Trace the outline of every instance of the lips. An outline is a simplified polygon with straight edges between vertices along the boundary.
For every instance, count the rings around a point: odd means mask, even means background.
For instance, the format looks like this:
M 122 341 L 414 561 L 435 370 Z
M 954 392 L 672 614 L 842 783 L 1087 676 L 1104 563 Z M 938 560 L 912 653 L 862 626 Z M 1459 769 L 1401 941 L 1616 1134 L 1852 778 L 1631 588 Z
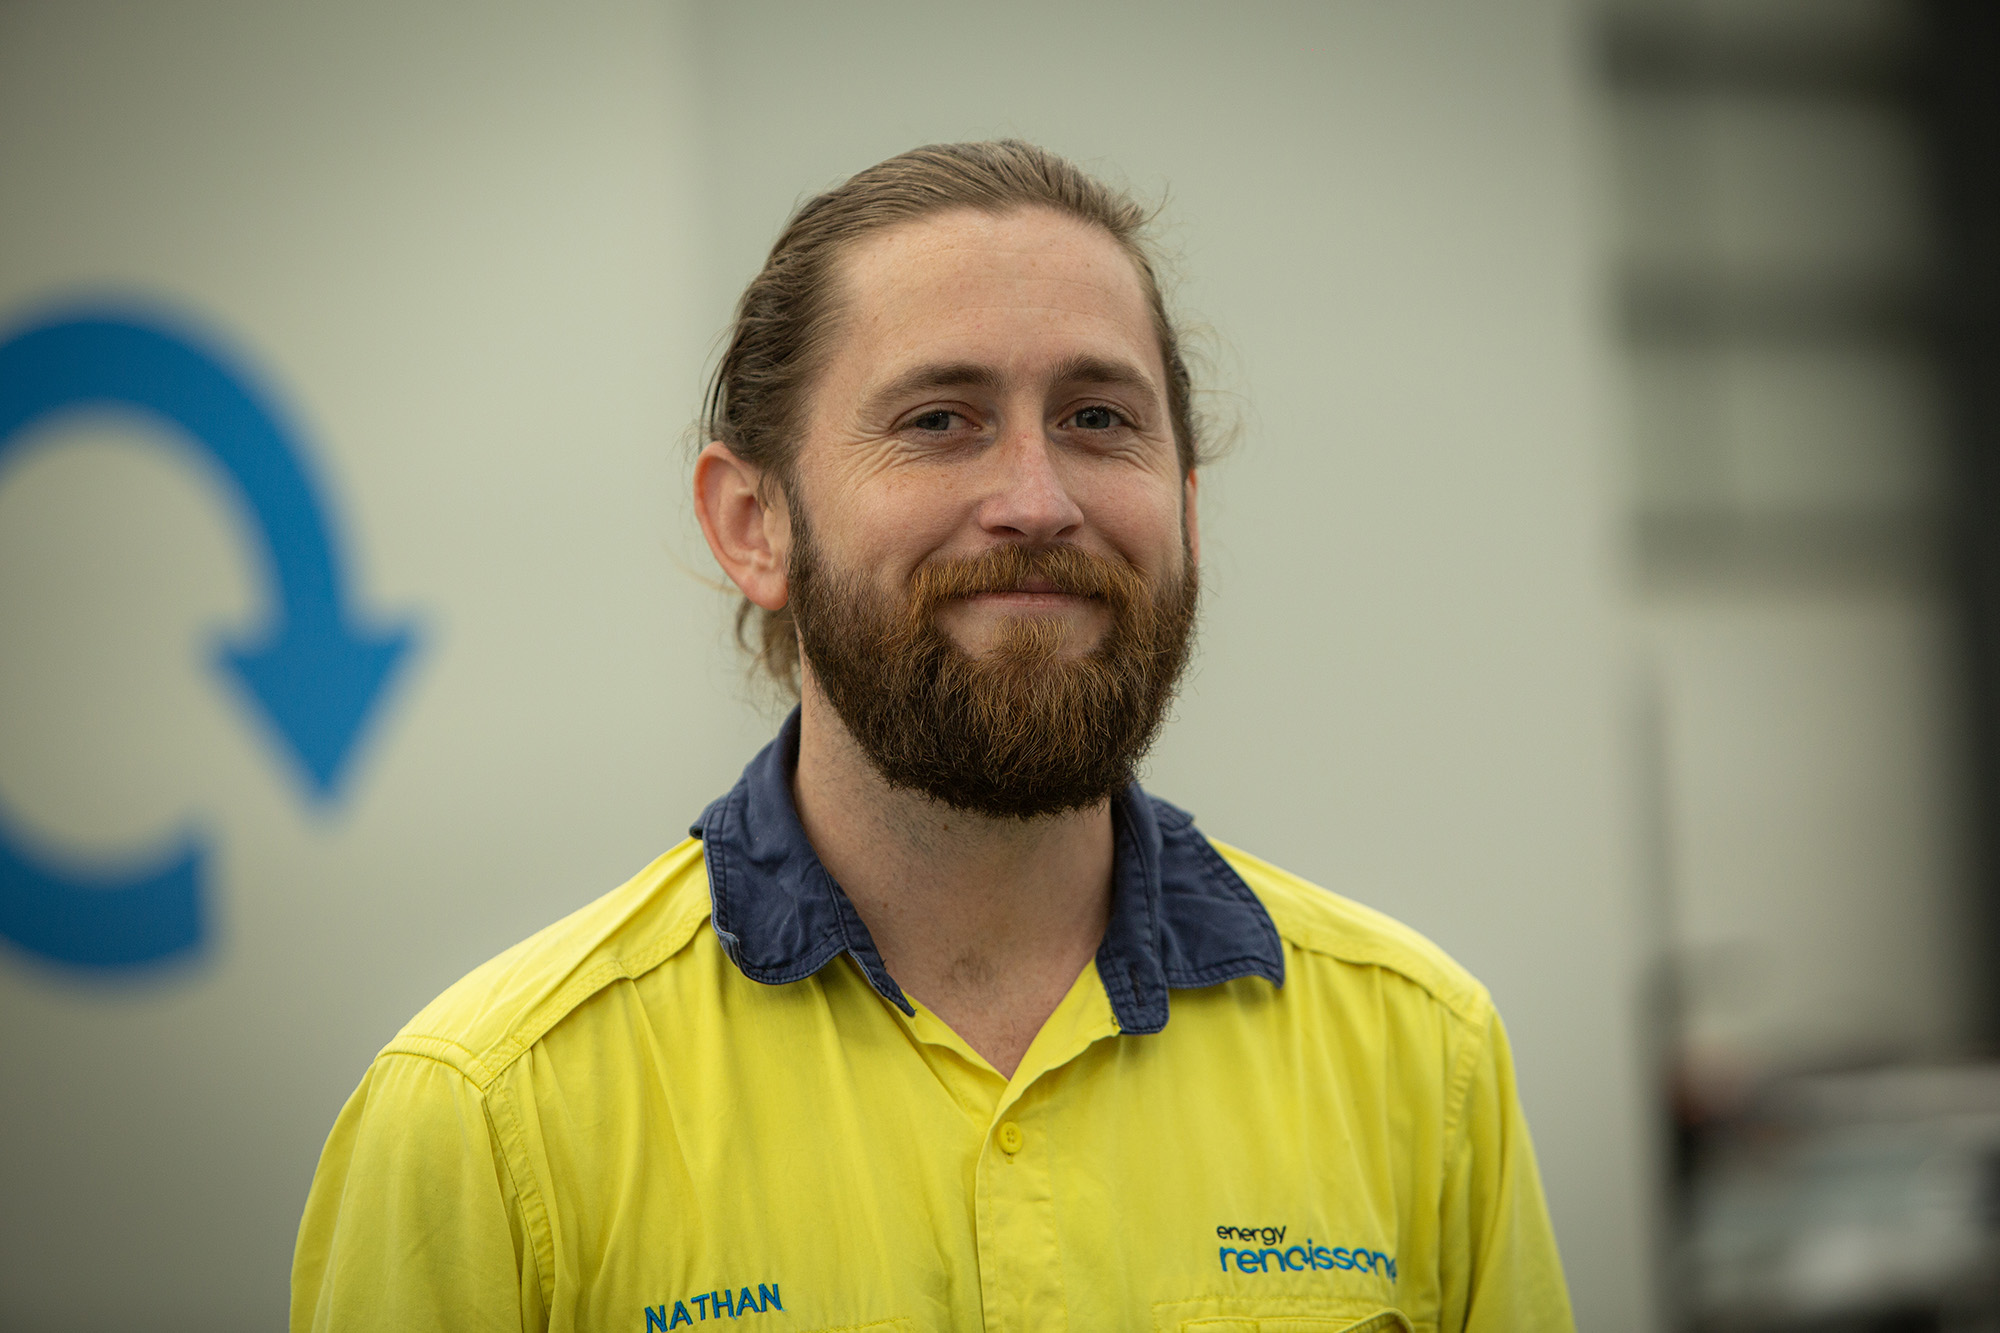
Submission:
M 1085 601 L 1102 600 L 1098 595 L 1048 586 L 1036 587 L 1015 587 L 989 589 L 967 595 L 964 600 L 1004 599 L 1026 605 L 1055 605 L 1070 601 Z

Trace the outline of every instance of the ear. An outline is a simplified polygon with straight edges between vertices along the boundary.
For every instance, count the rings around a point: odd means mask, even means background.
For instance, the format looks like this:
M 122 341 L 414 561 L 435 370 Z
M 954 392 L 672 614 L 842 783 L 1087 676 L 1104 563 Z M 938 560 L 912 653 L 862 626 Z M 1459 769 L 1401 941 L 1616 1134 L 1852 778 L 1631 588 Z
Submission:
M 1188 550 L 1193 561 L 1198 567 L 1200 558 L 1200 531 L 1197 501 L 1198 486 L 1196 473 L 1192 469 L 1187 473 L 1184 485 L 1184 527 Z
M 789 517 L 780 494 L 767 501 L 763 492 L 764 472 L 738 458 L 727 446 L 718 441 L 709 443 L 698 456 L 693 475 L 693 493 L 697 517 L 712 553 L 727 576 L 756 606 L 773 611 L 786 605 L 789 594 L 786 571 L 790 540 Z

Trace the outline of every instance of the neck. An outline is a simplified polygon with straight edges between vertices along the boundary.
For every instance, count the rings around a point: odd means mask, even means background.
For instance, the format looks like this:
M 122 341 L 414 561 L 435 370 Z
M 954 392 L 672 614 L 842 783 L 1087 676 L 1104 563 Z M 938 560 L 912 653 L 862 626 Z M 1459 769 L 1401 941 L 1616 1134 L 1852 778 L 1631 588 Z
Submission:
M 892 976 L 1005 1076 L 1011 1077 L 1036 1034 L 1097 950 L 1109 918 L 1114 836 L 1108 800 L 1083 811 L 1026 820 L 972 815 L 885 783 L 808 675 L 803 683 L 799 758 L 792 790 L 801 822 L 818 857 L 854 904 Z

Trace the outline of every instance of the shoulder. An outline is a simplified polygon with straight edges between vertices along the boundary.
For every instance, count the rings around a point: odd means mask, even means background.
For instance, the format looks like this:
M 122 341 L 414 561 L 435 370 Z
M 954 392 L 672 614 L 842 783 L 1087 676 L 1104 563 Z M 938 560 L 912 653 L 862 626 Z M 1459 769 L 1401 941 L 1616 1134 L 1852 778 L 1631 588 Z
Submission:
M 1415 930 L 1378 911 L 1330 891 L 1241 850 L 1212 839 L 1211 844 L 1261 901 L 1295 962 L 1301 954 L 1339 969 L 1377 969 L 1394 975 L 1469 1026 L 1483 1029 L 1492 1018 L 1491 1000 L 1484 986 L 1443 950 Z
M 381 1053 L 420 1056 L 452 1065 L 479 1087 L 489 1085 L 518 1057 L 598 992 L 619 982 L 638 978 L 685 949 L 711 911 L 701 842 L 689 837 L 622 885 L 475 969 L 426 1006 Z

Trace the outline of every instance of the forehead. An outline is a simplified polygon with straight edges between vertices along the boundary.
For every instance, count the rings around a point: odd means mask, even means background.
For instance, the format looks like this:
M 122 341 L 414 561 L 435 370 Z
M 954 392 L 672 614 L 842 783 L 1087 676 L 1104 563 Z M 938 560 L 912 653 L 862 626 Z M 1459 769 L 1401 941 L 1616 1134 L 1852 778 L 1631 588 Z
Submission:
M 862 239 L 844 259 L 839 277 L 841 328 L 830 370 L 867 380 L 891 376 L 916 361 L 968 361 L 1024 373 L 1080 355 L 1113 356 L 1129 362 L 1160 386 L 1165 379 L 1147 293 L 1134 260 L 1112 236 L 1095 226 L 1046 209 L 1031 208 L 997 215 L 961 209 L 893 226 Z

